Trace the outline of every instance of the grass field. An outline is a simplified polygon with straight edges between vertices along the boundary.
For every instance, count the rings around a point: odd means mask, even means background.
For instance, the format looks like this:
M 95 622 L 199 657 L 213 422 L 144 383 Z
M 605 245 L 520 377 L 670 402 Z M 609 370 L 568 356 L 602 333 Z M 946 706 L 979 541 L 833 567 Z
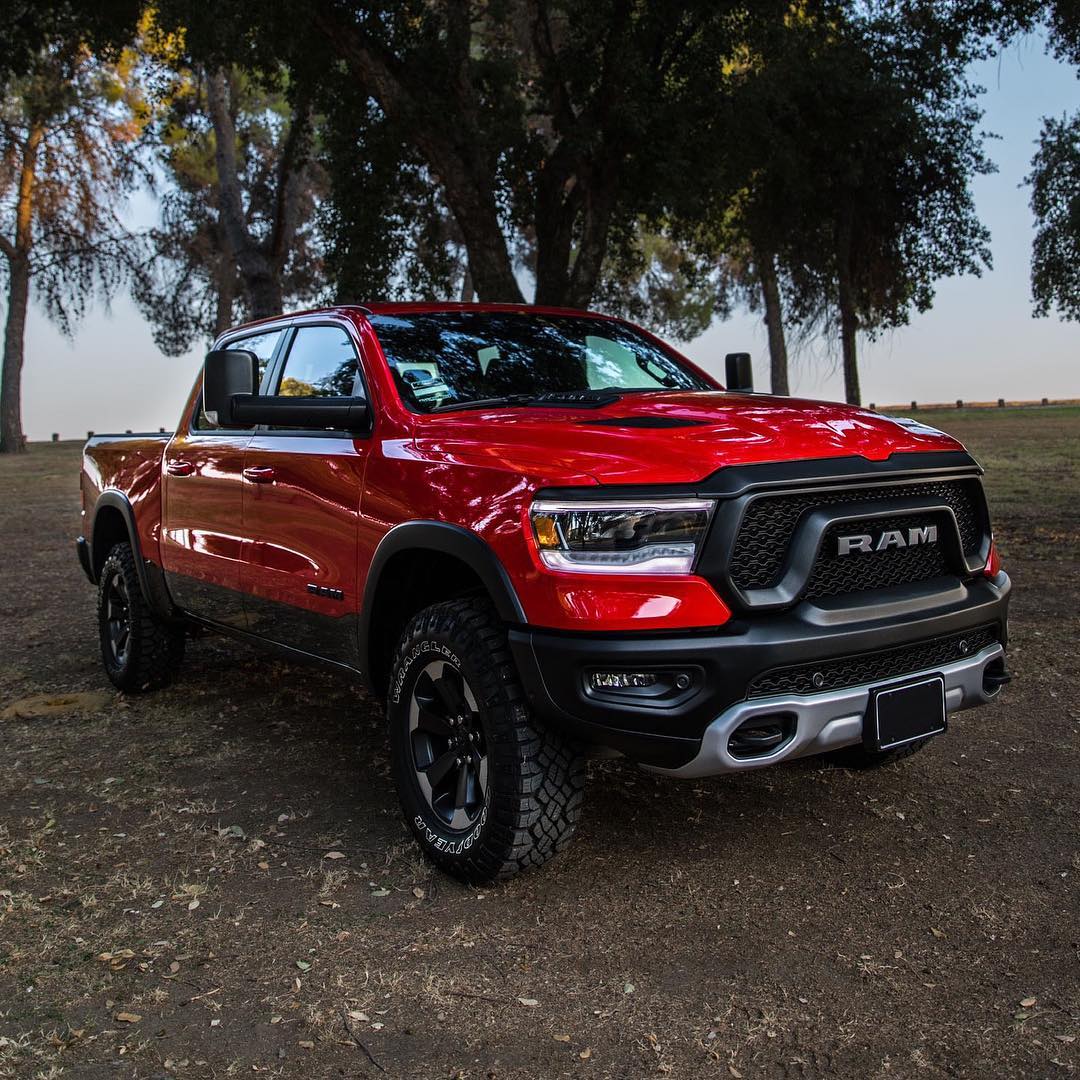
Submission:
M 390 781 L 380 709 L 351 685 L 211 637 L 194 642 L 178 683 L 157 695 L 123 698 L 111 690 L 98 662 L 92 591 L 75 564 L 77 445 L 36 445 L 21 459 L 0 459 L 0 747 L 0 1077 L 330 1077 L 477 1078 L 624 1077 L 1073 1077 L 1080 1071 L 1080 671 L 1080 410 L 1064 408 L 928 415 L 967 443 L 985 465 L 999 541 L 1015 584 L 1010 665 L 1017 678 L 997 705 L 955 717 L 949 733 L 905 764 L 868 776 L 807 763 L 730 778 L 683 783 L 654 778 L 618 761 L 593 763 L 584 819 L 572 848 L 543 870 L 495 888 L 463 888 L 428 869 L 404 830 Z

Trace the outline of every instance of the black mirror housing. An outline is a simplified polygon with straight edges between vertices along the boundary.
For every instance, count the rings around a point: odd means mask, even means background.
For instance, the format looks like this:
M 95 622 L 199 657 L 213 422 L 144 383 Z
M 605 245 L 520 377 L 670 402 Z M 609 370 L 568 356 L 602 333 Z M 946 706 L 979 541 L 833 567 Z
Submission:
M 725 358 L 726 376 L 726 389 L 730 392 L 753 393 L 753 375 L 751 354 L 746 352 L 728 353 Z
M 231 414 L 231 400 L 234 395 L 243 394 L 252 395 L 257 387 L 258 371 L 258 359 L 252 351 L 239 349 L 211 350 L 206 356 L 203 373 L 203 410 L 210 421 L 224 427 L 228 426 L 234 419 Z
M 332 429 L 354 432 L 369 430 L 370 415 L 367 401 L 361 397 L 342 398 L 326 397 L 261 396 L 246 394 L 232 398 L 230 416 L 234 423 L 245 427 L 263 424 L 284 428 L 321 430 Z

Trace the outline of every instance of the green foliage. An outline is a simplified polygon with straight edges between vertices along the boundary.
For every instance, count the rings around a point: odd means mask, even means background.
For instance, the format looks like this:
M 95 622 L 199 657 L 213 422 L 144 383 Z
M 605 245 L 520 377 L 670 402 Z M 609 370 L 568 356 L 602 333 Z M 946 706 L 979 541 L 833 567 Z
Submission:
M 154 87 L 154 141 L 157 164 L 168 180 L 161 198 L 159 225 L 144 238 L 145 253 L 132 295 L 153 327 L 155 341 L 167 355 L 179 355 L 232 325 L 258 315 L 245 284 L 242 258 L 224 227 L 221 214 L 222 187 L 217 156 L 218 138 L 208 96 L 211 74 L 204 67 L 186 65 L 178 40 L 149 25 L 142 37 L 148 80 Z M 316 224 L 317 207 L 327 185 L 316 155 L 302 161 L 286 176 L 281 175 L 286 148 L 296 123 L 295 88 L 286 69 L 280 66 L 252 72 L 230 67 L 222 75 L 236 150 L 235 184 L 239 193 L 246 241 L 256 250 L 271 248 L 288 186 L 296 208 L 297 222 L 275 268 L 282 304 L 299 307 L 317 300 L 326 290 L 322 240 Z
M 131 234 L 119 216 L 127 196 L 146 175 L 140 143 L 147 110 L 131 52 L 121 54 L 114 63 L 103 62 L 83 47 L 49 49 L 40 54 L 28 73 L 10 80 L 0 100 L 0 249 L 8 258 L 0 263 L 0 272 L 25 259 L 33 291 L 59 329 L 68 336 L 94 299 L 107 299 L 123 281 L 129 268 L 125 252 Z
M 1063 319 L 1080 321 L 1080 114 L 1059 120 L 1044 119 L 1039 148 L 1027 181 L 1031 186 L 1031 206 L 1037 225 L 1032 258 L 1032 288 L 1037 316 L 1049 316 L 1054 308 Z
M 38 67 L 40 58 L 45 52 L 71 50 L 83 45 L 103 59 L 115 61 L 124 47 L 132 40 L 144 5 L 143 0 L 110 0 L 106 3 L 78 2 L 74 0 L 53 0 L 47 3 L 30 0 L 15 0 L 3 10 L 3 48 L 0 52 L 0 85 L 13 77 L 28 75 Z

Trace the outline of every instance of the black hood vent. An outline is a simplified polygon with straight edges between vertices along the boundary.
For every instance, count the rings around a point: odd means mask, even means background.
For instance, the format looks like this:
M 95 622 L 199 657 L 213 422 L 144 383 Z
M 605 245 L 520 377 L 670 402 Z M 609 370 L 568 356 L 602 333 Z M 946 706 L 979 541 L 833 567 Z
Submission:
M 633 416 L 631 417 L 611 417 L 593 420 L 579 421 L 583 425 L 634 428 L 667 429 L 697 427 L 706 425 L 706 421 L 701 421 L 674 417 L 656 416 Z

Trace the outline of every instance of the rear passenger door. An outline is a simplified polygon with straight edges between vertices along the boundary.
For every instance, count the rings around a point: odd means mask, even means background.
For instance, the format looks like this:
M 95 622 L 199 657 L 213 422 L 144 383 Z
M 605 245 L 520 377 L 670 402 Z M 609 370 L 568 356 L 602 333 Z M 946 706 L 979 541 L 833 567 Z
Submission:
M 263 638 L 324 658 L 353 666 L 357 665 L 357 533 L 362 489 L 370 438 L 342 431 L 304 431 L 261 428 L 255 434 L 245 449 L 243 495 L 244 545 L 241 576 L 250 630 Z M 303 324 L 294 329 L 275 366 L 267 394 L 345 398 L 364 394 L 357 344 L 344 324 Z

